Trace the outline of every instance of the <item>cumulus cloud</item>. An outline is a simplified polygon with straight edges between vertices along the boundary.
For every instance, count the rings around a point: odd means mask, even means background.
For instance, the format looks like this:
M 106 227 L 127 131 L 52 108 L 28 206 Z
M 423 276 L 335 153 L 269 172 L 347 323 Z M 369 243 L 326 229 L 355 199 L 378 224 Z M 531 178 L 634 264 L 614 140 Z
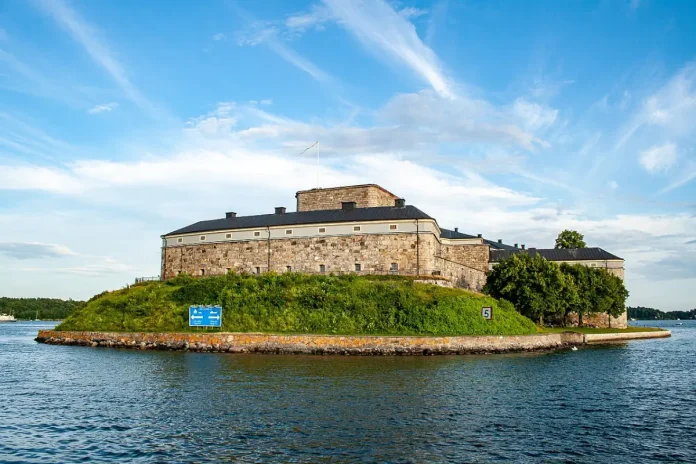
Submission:
M 675 144 L 671 143 L 666 143 L 666 144 L 654 146 L 644 151 L 640 155 L 640 163 L 645 170 L 651 173 L 669 170 L 675 163 L 677 159 L 677 148 Z
M 11 258 L 22 259 L 58 258 L 75 255 L 75 253 L 65 246 L 56 244 L 33 242 L 0 242 L 0 254 L 4 255 Z

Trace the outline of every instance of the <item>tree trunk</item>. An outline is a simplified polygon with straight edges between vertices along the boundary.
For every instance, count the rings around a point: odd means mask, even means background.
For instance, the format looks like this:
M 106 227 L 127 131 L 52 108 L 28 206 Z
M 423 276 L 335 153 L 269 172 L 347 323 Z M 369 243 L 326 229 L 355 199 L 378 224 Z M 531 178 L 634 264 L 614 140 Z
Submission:
M 583 316 L 582 312 L 578 312 L 578 327 L 582 327 L 583 325 L 583 320 L 582 316 Z

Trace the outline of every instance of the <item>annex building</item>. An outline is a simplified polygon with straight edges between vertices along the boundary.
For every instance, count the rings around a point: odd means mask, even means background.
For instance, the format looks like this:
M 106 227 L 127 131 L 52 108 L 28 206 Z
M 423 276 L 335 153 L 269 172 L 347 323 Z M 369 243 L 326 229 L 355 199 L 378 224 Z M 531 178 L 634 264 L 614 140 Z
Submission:
M 600 248 L 588 248 L 571 250 L 526 248 L 522 245 L 506 245 L 501 239 L 491 240 L 484 237 L 441 228 L 436 219 L 378 185 L 367 184 L 332 188 L 319 188 L 296 192 L 296 212 L 287 212 L 286 207 L 276 207 L 274 213 L 250 216 L 238 216 L 233 212 L 227 212 L 223 218 L 201 221 L 163 235 L 161 275 L 164 280 L 182 273 L 193 275 L 217 275 L 231 271 L 255 273 L 274 272 L 387 274 L 438 276 L 450 285 L 479 291 L 485 283 L 487 271 L 499 261 L 516 253 L 538 254 L 552 261 L 569 262 L 604 268 L 624 279 L 624 260 Z

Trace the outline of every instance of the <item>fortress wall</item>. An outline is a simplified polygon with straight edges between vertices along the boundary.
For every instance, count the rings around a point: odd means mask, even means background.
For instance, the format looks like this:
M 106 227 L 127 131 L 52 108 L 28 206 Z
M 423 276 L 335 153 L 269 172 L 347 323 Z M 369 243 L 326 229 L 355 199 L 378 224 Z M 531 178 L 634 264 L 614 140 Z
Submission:
M 269 241 L 258 241 L 215 243 L 164 248 L 163 276 L 166 280 L 182 272 L 192 275 L 201 275 L 202 268 L 206 275 L 222 275 L 230 270 L 254 273 L 259 268 L 260 272 L 286 272 L 289 265 L 294 272 L 318 273 L 323 263 L 326 273 L 334 272 L 338 273 L 355 272 L 355 263 L 362 265 L 362 272 L 389 273 L 392 263 L 398 264 L 399 274 L 415 274 L 418 255 L 421 273 L 429 275 L 437 268 L 434 257 L 437 241 L 433 234 L 420 234 L 417 241 L 416 233 L 374 235 L 373 234 L 284 239 L 273 239 Z M 270 245 L 270 269 L 268 263 Z

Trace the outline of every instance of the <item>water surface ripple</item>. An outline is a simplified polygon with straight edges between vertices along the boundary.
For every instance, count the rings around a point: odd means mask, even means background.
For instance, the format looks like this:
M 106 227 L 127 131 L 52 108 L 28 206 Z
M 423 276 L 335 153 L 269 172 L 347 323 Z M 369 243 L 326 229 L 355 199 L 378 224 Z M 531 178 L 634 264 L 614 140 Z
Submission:
M 0 463 L 137 462 L 548 462 L 587 463 L 696 462 L 696 323 L 688 321 L 676 328 L 674 322 L 653 323 L 672 328 L 673 338 L 551 353 L 475 356 L 409 357 L 363 357 L 220 354 L 140 351 L 41 345 L 33 341 L 39 328 L 52 327 L 46 323 L 0 324 Z

